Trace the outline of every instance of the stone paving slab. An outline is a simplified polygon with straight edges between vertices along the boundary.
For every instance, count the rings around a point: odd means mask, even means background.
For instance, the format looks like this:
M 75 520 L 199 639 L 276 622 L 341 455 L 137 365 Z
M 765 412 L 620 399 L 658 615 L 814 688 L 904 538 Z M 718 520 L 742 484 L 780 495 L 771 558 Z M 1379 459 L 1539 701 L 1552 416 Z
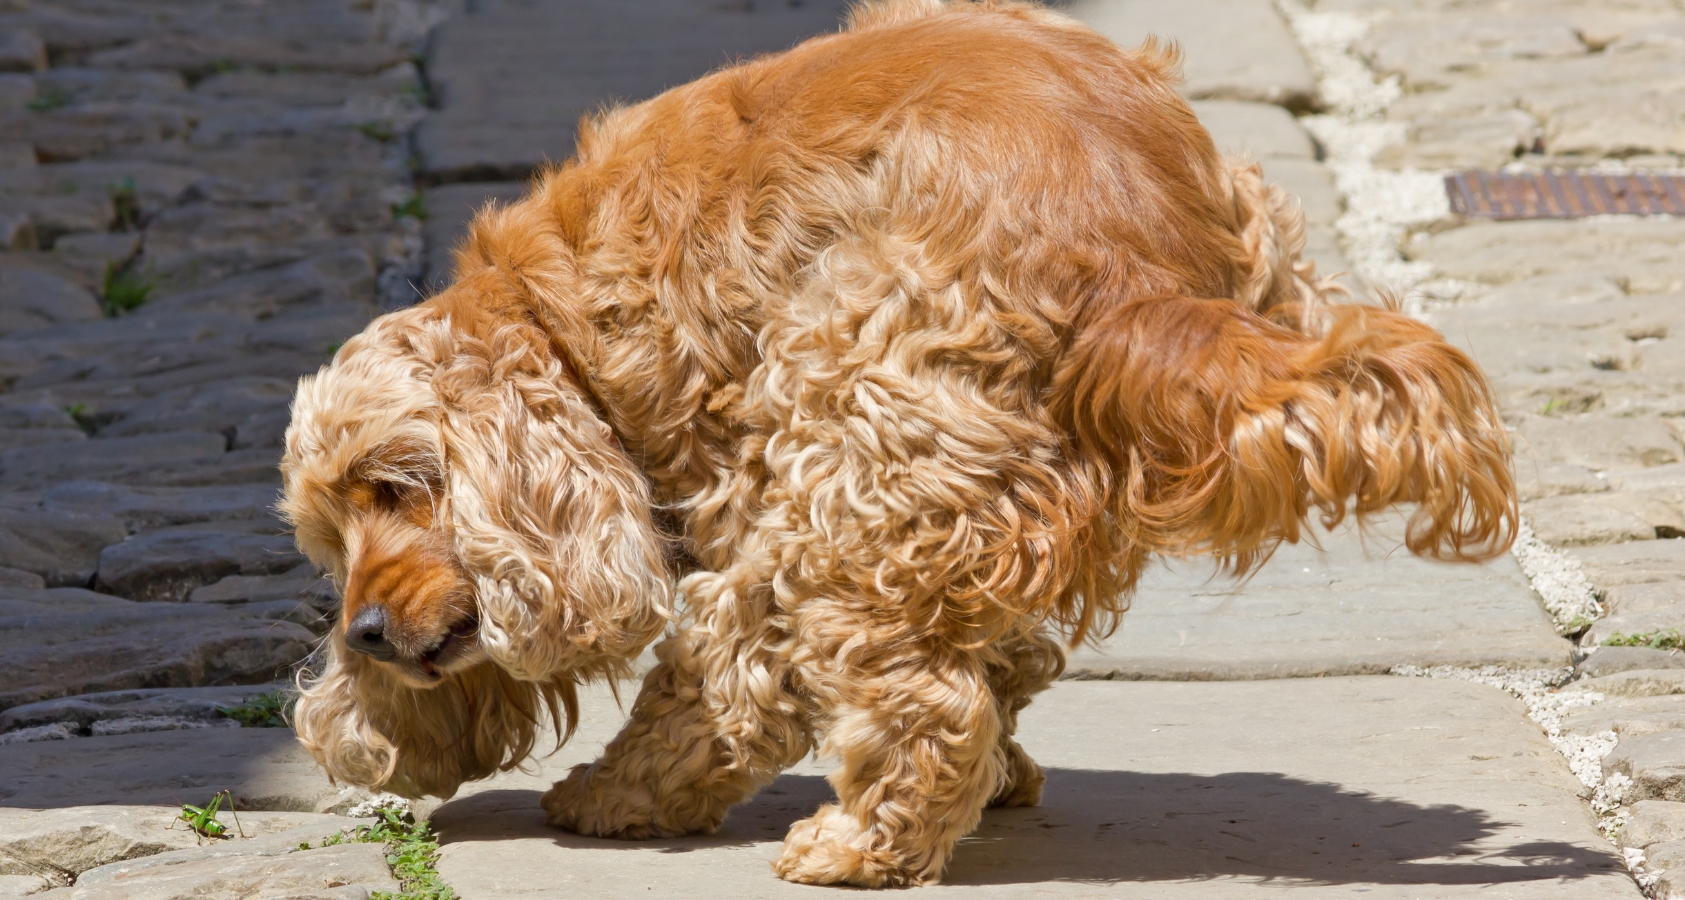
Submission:
M 475 5 L 474 10 L 441 26 L 434 39 L 428 73 L 441 107 L 418 128 L 417 143 L 427 174 L 442 181 L 519 179 L 546 160 L 565 160 L 573 151 L 576 121 L 608 101 L 640 101 L 699 77 L 738 58 L 785 49 L 812 35 L 838 29 L 847 0 L 806 0 L 799 2 L 672 3 L 668 0 L 582 0 L 564 3 L 499 0 Z
M 72 888 L 53 892 L 49 898 L 69 900 L 274 900 L 364 900 L 371 896 L 391 896 L 402 887 L 389 868 L 386 849 L 377 844 L 353 843 L 310 850 L 270 855 L 256 853 L 230 857 L 210 855 L 159 866 L 116 864 L 89 872 Z
M 1096 646 L 1074 650 L 1066 677 L 1113 679 L 1221 680 L 1385 673 L 1395 665 L 1499 665 L 1520 668 L 1559 667 L 1571 664 L 1571 644 L 1558 636 L 1514 560 L 1508 555 L 1481 565 L 1438 563 L 1413 557 L 1399 547 L 1397 520 L 1378 521 L 1368 542 L 1348 527 L 1319 538 L 1326 553 L 1305 544 L 1281 547 L 1273 559 L 1243 584 L 1212 574 L 1209 564 L 1191 561 L 1160 567 L 1148 575 L 1116 634 Z
M 1685 241 L 1685 220 L 1663 217 L 1602 217 L 1588 220 L 1558 221 L 1478 222 L 1454 230 L 1416 235 L 1404 249 L 1408 259 L 1431 262 L 1443 276 L 1488 284 L 1500 284 L 1540 275 L 1592 273 L 1608 275 L 1625 284 L 1628 292 L 1639 294 L 1685 291 L 1685 268 L 1680 265 L 1677 248 Z
M 0 873 L 13 875 L 49 872 L 75 877 L 100 866 L 202 847 L 206 840 L 179 822 L 180 806 L 90 806 L 47 810 L 0 809 Z M 230 811 L 223 807 L 215 818 L 227 828 L 228 839 L 210 843 L 230 850 L 252 848 L 251 840 L 291 832 L 295 836 L 291 848 L 305 835 L 317 841 L 354 824 L 346 817 L 293 812 Z
M 1316 150 L 1313 140 L 1286 109 L 1272 104 L 1229 100 L 1197 100 L 1190 104 L 1199 119 L 1210 133 L 1219 150 L 1227 154 L 1262 160 L 1276 158 L 1311 160 L 1316 158 Z
M 1300 897 L 1460 898 L 1637 898 L 1638 891 L 1576 793 L 1580 786 L 1512 698 L 1485 686 L 1441 680 L 1360 677 L 1231 683 L 1059 683 L 1023 714 L 1019 739 L 1048 771 L 1047 793 L 1040 808 L 988 811 L 980 830 L 961 844 L 943 885 L 921 889 L 920 896 L 1222 898 L 1291 892 Z M 585 693 L 581 735 L 530 774 L 512 773 L 473 787 L 432 815 L 444 844 L 438 869 L 465 900 L 489 898 L 683 898 L 729 896 L 737 900 L 818 896 L 816 889 L 779 882 L 769 870 L 787 826 L 830 798 L 823 766 L 807 761 L 732 815 L 716 836 L 623 843 L 579 837 L 543 826 L 539 793 L 575 763 L 589 760 L 622 718 L 605 689 Z
M 489 203 L 507 203 L 518 199 L 527 191 L 526 181 L 506 181 L 502 182 L 468 182 L 435 187 L 422 192 L 428 216 L 425 227 L 427 246 L 426 267 L 421 292 L 427 296 L 450 285 L 454 250 L 466 236 L 468 226 L 475 214 Z M 568 154 L 572 153 L 571 137 L 568 146 Z
M 365 791 L 334 787 L 287 728 L 215 728 L 35 742 L 0 747 L 0 806 L 35 809 L 96 805 L 174 805 L 207 801 L 217 791 L 230 790 L 240 809 L 306 812 L 342 812 L 369 796 Z
M 1124 47 L 1135 47 L 1151 36 L 1178 42 L 1184 53 L 1184 93 L 1195 99 L 1227 99 L 1266 102 L 1304 111 L 1316 105 L 1316 87 L 1301 49 L 1270 0 L 1076 0 L 1064 10 Z

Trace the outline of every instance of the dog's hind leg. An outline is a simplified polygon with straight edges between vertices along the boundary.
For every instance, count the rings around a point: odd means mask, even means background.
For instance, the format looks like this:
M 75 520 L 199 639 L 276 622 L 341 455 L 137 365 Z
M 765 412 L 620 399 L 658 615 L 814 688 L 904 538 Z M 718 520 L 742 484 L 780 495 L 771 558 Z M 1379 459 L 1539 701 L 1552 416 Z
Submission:
M 1033 695 L 1045 689 L 1065 668 L 1065 654 L 1061 642 L 1044 628 L 1036 627 L 1029 633 L 997 643 L 995 650 L 1003 659 L 1003 664 L 989 666 L 991 688 L 1001 708 L 1002 732 L 999 745 L 1002 758 L 1000 763 L 1004 776 L 1001 786 L 989 803 L 990 807 L 1038 806 L 1045 778 L 1042 769 L 1013 738 L 1016 731 L 1018 714 L 1030 704 Z
M 695 622 L 656 648 L 659 664 L 646 676 L 628 723 L 595 763 L 578 766 L 542 798 L 548 823 L 582 834 L 631 839 L 716 831 L 731 806 L 748 798 L 812 748 L 803 708 L 788 691 L 786 664 L 775 649 L 785 637 L 772 617 L 745 613 L 764 591 L 738 589 L 730 572 L 693 575 L 682 587 L 696 613 Z

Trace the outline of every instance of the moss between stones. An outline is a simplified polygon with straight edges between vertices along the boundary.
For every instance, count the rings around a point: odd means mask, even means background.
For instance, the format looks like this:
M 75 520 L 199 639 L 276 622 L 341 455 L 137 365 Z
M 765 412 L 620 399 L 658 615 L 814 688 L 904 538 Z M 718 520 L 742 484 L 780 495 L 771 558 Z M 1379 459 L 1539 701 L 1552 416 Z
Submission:
M 1601 646 L 1618 646 L 1670 650 L 1685 650 L 1685 637 L 1679 629 L 1660 629 L 1633 635 L 1619 633 L 1611 635 L 1600 642 Z
M 385 843 L 387 850 L 386 860 L 401 885 L 400 892 L 376 892 L 370 896 L 375 900 L 456 900 L 457 894 L 440 879 L 435 867 L 438 843 L 427 822 L 416 823 L 411 813 L 392 810 L 381 810 L 378 822 L 332 836 L 315 846 L 324 847 L 349 842 Z M 312 849 L 309 843 L 301 843 L 297 850 Z

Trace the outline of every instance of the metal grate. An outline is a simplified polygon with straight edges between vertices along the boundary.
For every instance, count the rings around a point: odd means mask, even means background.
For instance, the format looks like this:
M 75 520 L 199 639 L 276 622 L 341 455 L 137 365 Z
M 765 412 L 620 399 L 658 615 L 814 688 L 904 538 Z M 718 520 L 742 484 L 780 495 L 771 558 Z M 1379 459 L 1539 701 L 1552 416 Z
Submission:
M 1468 171 L 1446 176 L 1446 187 L 1453 211 L 1466 216 L 1500 219 L 1572 218 L 1604 214 L 1685 215 L 1685 175 L 1605 174 L 1576 169 L 1519 174 Z

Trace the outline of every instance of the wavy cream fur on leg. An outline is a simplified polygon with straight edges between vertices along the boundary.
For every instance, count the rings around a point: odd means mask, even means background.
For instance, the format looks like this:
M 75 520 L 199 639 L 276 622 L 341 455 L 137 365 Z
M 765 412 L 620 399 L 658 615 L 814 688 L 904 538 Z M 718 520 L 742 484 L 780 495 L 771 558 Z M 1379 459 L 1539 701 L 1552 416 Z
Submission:
M 298 709 L 300 737 L 337 779 L 446 796 L 462 781 L 515 765 L 532 750 L 539 721 L 570 716 L 573 684 L 612 675 L 670 626 L 621 735 L 542 798 L 548 822 L 580 833 L 629 838 L 713 831 L 740 802 L 813 749 L 834 760 L 837 801 L 794 826 L 774 869 L 790 881 L 878 886 L 932 883 L 987 807 L 1037 803 L 1044 776 L 1014 738 L 1021 710 L 1063 670 L 1062 643 L 1108 632 L 1153 555 L 1212 554 L 1245 573 L 1315 514 L 1328 521 L 1413 502 L 1412 552 L 1464 560 L 1501 553 L 1514 531 L 1515 504 L 1503 431 L 1481 372 L 1431 330 L 1392 311 L 1339 303 L 1340 290 L 1303 260 L 1303 218 L 1254 165 L 1224 161 L 1175 89 L 1176 56 L 1153 43 L 1128 52 L 1064 17 L 1024 3 L 905 1 L 862 5 L 846 29 L 583 122 L 576 157 L 542 175 L 522 202 L 481 211 L 458 254 L 455 283 L 420 307 L 382 318 L 301 388 L 287 442 L 285 508 L 307 553 L 342 582 L 346 606 Z

